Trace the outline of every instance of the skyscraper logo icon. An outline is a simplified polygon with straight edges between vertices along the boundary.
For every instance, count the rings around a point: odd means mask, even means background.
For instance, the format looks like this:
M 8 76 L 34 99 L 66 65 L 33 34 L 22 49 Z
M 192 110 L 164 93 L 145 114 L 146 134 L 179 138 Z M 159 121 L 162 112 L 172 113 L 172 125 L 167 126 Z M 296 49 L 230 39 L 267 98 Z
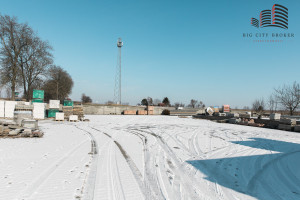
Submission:
M 257 28 L 272 27 L 277 27 L 285 29 L 288 29 L 288 10 L 287 8 L 283 6 L 278 4 L 274 4 L 272 8 L 272 10 L 263 10 L 261 11 L 259 16 L 259 20 L 255 18 L 251 18 L 251 25 Z

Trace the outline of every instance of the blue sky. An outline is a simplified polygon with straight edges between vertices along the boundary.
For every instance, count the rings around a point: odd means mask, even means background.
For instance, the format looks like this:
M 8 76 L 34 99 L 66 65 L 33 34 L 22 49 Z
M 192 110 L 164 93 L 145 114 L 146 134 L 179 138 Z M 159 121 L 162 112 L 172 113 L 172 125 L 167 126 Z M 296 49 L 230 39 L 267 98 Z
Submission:
M 217 105 L 228 104 L 241 107 L 245 105 L 250 105 L 255 98 L 267 97 L 272 93 L 273 88 L 296 81 L 300 82 L 299 51 L 300 46 L 299 39 L 299 17 L 300 1 L 243 0 L 221 1 L 126 1 L 42 0 L 2 0 L 0 10 L 1 14 L 17 16 L 20 22 L 27 22 L 38 34 L 42 38 L 49 41 L 54 49 L 53 53 L 55 62 L 70 73 L 75 83 L 71 97 L 74 100 L 79 100 L 82 93 L 91 96 L 94 102 L 102 103 L 113 99 L 114 89 L 115 70 L 117 61 L 117 49 L 116 44 L 118 37 L 122 37 L 124 44 L 122 51 L 122 101 L 132 104 L 139 103 L 142 98 L 149 96 L 156 100 L 168 96 L 172 103 L 181 102 L 188 104 L 192 98 L 204 101 L 205 105 Z M 249 25 L 251 17 L 259 18 L 260 10 L 271 9 L 274 3 L 282 4 L 289 9 L 289 29 L 271 28 L 263 28 L 257 29 Z M 254 38 L 243 38 L 243 33 L 295 33 L 295 38 L 283 38 L 281 43 L 253 43 Z

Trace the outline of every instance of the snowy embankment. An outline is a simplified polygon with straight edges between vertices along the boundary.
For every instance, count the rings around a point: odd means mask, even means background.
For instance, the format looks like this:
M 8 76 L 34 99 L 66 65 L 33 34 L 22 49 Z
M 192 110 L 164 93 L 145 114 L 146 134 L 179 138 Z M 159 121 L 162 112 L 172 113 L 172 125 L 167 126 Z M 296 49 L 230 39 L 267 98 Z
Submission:
M 220 124 L 209 121 L 165 116 L 88 116 L 90 122 L 67 123 L 48 122 L 40 123 L 45 134 L 44 138 L 12 139 L 6 139 L 0 140 L 1 166 L 1 177 L 0 199 L 72 199 L 76 198 L 89 199 L 232 199 L 300 199 L 300 158 L 300 134 L 298 133 L 228 124 Z M 88 154 L 91 150 L 92 143 L 94 155 Z

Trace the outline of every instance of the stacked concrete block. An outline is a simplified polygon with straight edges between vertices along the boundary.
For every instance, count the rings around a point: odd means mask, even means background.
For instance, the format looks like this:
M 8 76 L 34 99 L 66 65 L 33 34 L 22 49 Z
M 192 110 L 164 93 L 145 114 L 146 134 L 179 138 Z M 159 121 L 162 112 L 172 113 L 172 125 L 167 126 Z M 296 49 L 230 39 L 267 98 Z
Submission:
M 16 130 L 11 130 L 9 133 L 10 136 L 14 136 L 18 135 L 21 131 L 21 129 L 14 129 Z
M 70 115 L 69 117 L 69 121 L 78 121 L 78 116 L 76 115 Z
M 5 118 L 12 118 L 14 117 L 14 113 L 15 107 L 17 103 L 18 102 L 12 101 L 5 101 L 5 110 L 4 115 L 5 113 Z
M 52 109 L 59 109 L 60 107 L 60 100 L 49 100 L 49 108 Z
M 291 131 L 293 127 L 293 126 L 285 124 L 279 124 L 278 129 L 280 130 Z
M 217 107 L 213 107 L 215 108 L 212 108 L 214 112 L 215 113 L 219 113 L 219 108 Z
M 64 113 L 61 113 L 57 112 L 55 118 L 56 121 L 64 121 Z
M 246 114 L 239 114 L 239 117 L 243 118 L 247 118 L 248 119 L 252 117 L 250 116 L 252 115 L 248 114 L 244 113 Z
M 22 138 L 23 137 L 31 137 L 32 135 L 32 129 L 24 129 L 22 133 L 20 134 Z
M 73 114 L 78 116 L 79 119 L 83 119 L 84 118 L 84 114 L 83 107 L 82 105 L 75 105 L 73 108 Z
M 8 135 L 11 130 L 11 129 L 7 127 L 9 126 L 4 126 L 2 134 L 4 135 Z
M 73 107 L 71 106 L 63 106 L 62 108 L 64 115 L 65 118 L 69 118 L 70 115 L 73 115 Z
M 32 129 L 37 129 L 38 127 L 38 121 L 36 120 L 30 120 L 24 119 L 23 121 L 22 119 L 21 125 L 22 127 Z
M 300 132 L 300 125 L 299 127 L 298 125 L 294 127 L 294 131 L 296 132 Z
M 33 109 L 33 105 L 18 104 L 15 106 L 15 110 L 23 110 L 32 111 Z
M 296 119 L 288 119 L 282 118 L 284 119 L 280 119 L 280 124 L 293 125 L 293 126 L 296 125 Z
M 43 132 L 39 130 L 36 130 L 32 132 L 32 137 L 41 137 L 45 134 Z
M 238 118 L 239 117 L 239 113 L 233 113 L 234 117 Z
M 4 126 L 2 125 L 0 125 L 0 137 L 2 135 L 4 130 Z
M 0 101 L 0 117 L 4 118 L 5 116 L 5 101 Z
M 241 115 L 237 113 L 225 113 L 226 115 L 224 116 L 228 116 L 233 118 L 233 117 L 237 118 Z
M 206 113 L 211 116 L 213 115 L 214 111 L 212 108 L 208 107 L 207 109 L 206 107 Z
M 44 119 L 45 117 L 45 104 L 43 103 L 33 103 L 34 108 L 33 109 L 33 118 L 36 119 Z
M 15 110 L 14 113 L 14 121 L 19 125 L 21 125 L 22 120 L 25 119 L 32 119 L 32 111 L 28 110 Z
M 229 118 L 229 123 L 234 124 L 240 123 L 241 121 L 241 119 L 237 118 L 231 118 L 230 120 Z
M 16 105 L 25 105 L 25 101 L 16 101 Z
M 196 114 L 199 115 L 205 115 L 205 109 L 201 109 L 197 111 Z
M 281 114 L 277 113 L 272 113 L 274 114 L 270 114 L 270 120 L 280 120 L 281 116 Z

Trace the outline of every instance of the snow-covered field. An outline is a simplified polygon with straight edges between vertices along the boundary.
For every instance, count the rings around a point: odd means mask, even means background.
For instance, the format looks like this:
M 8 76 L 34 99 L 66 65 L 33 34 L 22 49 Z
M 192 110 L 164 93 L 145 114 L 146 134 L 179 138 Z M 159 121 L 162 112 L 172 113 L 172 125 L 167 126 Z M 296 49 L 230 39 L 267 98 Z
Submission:
M 279 199 L 300 199 L 300 134 L 291 132 L 235 125 L 214 123 L 210 121 L 166 116 L 107 116 L 88 116 L 91 122 L 80 122 L 76 123 L 47 121 L 40 122 L 40 126 L 45 133 L 44 138 L 36 138 L 0 139 L 0 199 L 6 200 L 21 199 L 51 200 L 86 199 L 209 199 L 266 199 L 270 200 Z

